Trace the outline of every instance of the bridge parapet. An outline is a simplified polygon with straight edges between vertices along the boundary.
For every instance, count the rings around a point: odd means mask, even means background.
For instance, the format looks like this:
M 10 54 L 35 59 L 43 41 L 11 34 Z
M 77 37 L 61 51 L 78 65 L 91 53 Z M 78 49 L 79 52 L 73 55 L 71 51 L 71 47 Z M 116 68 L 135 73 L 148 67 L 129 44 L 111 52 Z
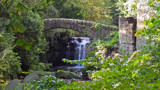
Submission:
M 58 18 L 48 18 L 50 19 L 45 19 L 44 22 L 45 26 L 44 29 L 46 30 L 60 28 L 72 29 L 77 31 L 82 32 L 87 31 L 87 36 L 88 36 L 94 40 L 98 38 L 104 37 L 109 34 L 109 33 L 114 31 L 117 30 L 118 30 L 118 28 L 111 26 L 103 24 L 93 22 L 84 20 L 74 19 Z

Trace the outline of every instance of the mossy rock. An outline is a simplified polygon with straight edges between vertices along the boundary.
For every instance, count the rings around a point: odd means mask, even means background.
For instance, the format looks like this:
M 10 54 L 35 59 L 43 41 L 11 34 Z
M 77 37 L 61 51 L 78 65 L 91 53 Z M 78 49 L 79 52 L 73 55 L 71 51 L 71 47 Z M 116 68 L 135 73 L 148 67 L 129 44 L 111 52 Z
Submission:
M 60 78 L 69 79 L 75 78 L 76 79 L 81 79 L 81 77 L 74 73 L 69 71 L 59 70 L 56 72 L 56 77 Z
M 32 72 L 34 73 L 31 73 L 24 78 L 23 83 L 27 83 L 34 80 L 39 78 L 38 74 L 36 72 Z
M 36 71 L 36 73 L 40 76 L 51 75 L 55 75 L 55 73 L 53 72 L 41 71 Z
M 21 80 L 15 79 L 13 80 L 12 80 L 5 86 L 5 90 L 15 90 L 16 86 L 21 82 Z
M 39 78 L 39 77 L 36 72 L 32 72 L 34 73 L 31 73 L 24 78 L 24 80 L 20 80 L 16 79 L 12 80 L 6 85 L 5 90 L 16 90 L 14 89 L 19 90 L 24 90 L 22 89 L 25 83 L 28 83 Z M 19 85 L 19 86 L 18 87 L 18 85 Z

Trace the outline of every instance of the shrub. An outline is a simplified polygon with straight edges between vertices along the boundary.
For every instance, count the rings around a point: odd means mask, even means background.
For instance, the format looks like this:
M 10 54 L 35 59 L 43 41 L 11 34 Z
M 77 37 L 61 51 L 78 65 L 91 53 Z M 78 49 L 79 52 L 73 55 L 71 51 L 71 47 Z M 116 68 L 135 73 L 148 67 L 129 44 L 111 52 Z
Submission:
M 45 89 L 56 90 L 60 87 L 61 87 L 66 84 L 65 83 L 64 81 L 57 78 L 51 75 L 47 76 L 44 76 L 42 80 L 36 80 L 32 82 L 28 83 L 25 84 L 24 89 L 28 89 L 39 90 Z

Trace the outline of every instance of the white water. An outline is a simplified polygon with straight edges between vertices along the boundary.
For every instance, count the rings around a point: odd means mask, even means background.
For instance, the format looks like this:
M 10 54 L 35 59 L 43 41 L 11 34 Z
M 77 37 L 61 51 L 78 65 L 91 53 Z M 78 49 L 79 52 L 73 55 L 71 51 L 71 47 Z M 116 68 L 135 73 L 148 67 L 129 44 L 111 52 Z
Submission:
M 67 47 L 69 51 L 72 47 L 72 50 L 74 48 L 74 60 L 84 60 L 86 57 L 86 49 L 89 44 L 90 42 L 91 44 L 90 38 L 86 37 L 72 37 L 72 40 L 68 43 Z M 78 63 L 74 68 L 83 68 L 84 66 Z M 68 55 L 71 56 L 70 53 L 71 55 L 70 50 L 67 54 L 68 57 Z M 74 47 L 73 46 L 71 47 L 70 45 L 71 43 L 74 44 Z M 69 56 L 68 58 L 70 59 Z

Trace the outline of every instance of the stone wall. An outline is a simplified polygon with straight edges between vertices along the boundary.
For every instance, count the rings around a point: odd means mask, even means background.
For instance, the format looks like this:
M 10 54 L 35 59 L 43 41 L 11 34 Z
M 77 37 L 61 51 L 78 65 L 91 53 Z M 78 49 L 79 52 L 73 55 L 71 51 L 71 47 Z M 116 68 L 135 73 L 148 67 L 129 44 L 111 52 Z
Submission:
M 144 25 L 144 21 L 149 19 L 154 15 L 153 11 L 154 12 L 153 8 L 150 7 L 146 4 L 151 0 L 137 0 L 137 25 L 136 23 L 133 19 L 129 18 L 131 19 L 120 17 L 119 20 L 119 39 L 120 47 L 122 51 L 126 51 L 128 53 L 126 54 L 131 54 L 133 51 L 137 49 L 137 50 L 141 50 L 142 48 L 142 47 L 146 45 L 146 38 L 148 37 L 144 37 L 138 36 L 137 39 L 134 35 L 135 31 L 136 33 L 136 28 L 137 30 L 141 30 L 145 27 L 147 26 Z
M 133 53 L 134 50 L 135 52 L 136 46 L 136 37 L 134 35 L 136 31 L 136 23 L 137 23 L 136 19 L 135 19 L 131 17 L 127 18 L 121 17 L 119 17 L 119 40 L 120 50 L 121 52 L 126 54 L 129 55 Z

